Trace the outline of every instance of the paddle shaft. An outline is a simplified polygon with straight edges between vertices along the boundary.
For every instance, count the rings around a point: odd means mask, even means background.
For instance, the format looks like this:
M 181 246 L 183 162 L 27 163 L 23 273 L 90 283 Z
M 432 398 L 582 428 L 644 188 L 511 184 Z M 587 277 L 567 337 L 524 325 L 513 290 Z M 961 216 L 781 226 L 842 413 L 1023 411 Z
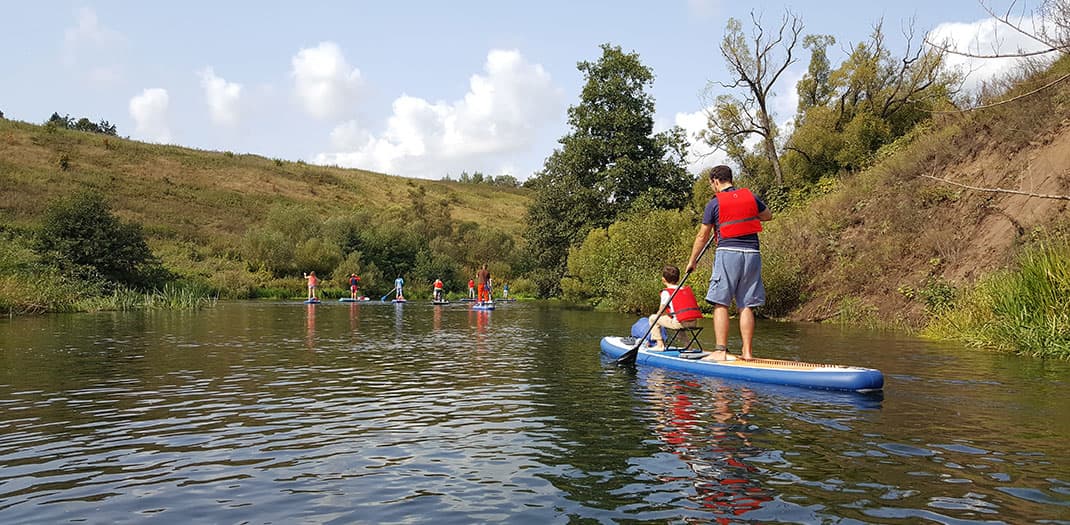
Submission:
M 635 363 L 639 349 L 651 332 L 656 326 L 667 307 L 661 307 L 659 304 L 659 309 L 654 321 L 650 323 L 646 332 L 637 342 L 635 346 L 616 360 L 617 364 L 622 365 L 629 365 Z M 712 232 L 709 238 L 696 258 L 694 267 L 697 267 L 703 256 L 716 238 L 716 233 Z M 689 277 L 693 271 L 693 268 L 687 271 L 669 298 L 669 304 L 670 304 Z
M 396 287 L 382 297 L 380 301 L 383 302 L 385 301 L 386 297 L 393 293 L 397 290 L 397 287 Z

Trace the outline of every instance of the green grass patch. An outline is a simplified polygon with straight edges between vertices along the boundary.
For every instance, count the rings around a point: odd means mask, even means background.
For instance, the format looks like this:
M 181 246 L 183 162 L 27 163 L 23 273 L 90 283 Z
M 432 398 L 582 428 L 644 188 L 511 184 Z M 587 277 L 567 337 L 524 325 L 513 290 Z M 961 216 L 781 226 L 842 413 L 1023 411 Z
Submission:
M 1046 238 L 1026 247 L 1019 257 L 1017 267 L 992 274 L 982 280 L 959 300 L 955 308 L 942 317 L 935 319 L 925 331 L 926 335 L 936 338 L 958 340 L 968 345 L 1039 357 L 1070 358 L 1070 252 L 1070 238 L 1053 239 Z

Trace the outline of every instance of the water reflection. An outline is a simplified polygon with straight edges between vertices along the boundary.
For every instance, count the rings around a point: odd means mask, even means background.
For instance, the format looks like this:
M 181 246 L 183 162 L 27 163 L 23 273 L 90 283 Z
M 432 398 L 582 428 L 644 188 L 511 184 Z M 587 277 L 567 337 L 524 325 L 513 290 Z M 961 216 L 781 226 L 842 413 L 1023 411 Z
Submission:
M 316 304 L 306 304 L 306 346 L 309 351 L 314 350 L 315 344 L 315 328 Z
M 882 397 L 733 382 L 653 369 L 624 370 L 598 356 L 597 339 L 605 333 L 625 333 L 632 319 L 613 314 L 514 302 L 491 313 L 422 304 L 222 303 L 209 311 L 109 313 L 0 320 L 0 523 L 139 522 L 155 517 L 170 523 L 262 522 L 607 523 L 617 522 L 762 523 L 984 522 L 1061 523 L 1070 507 L 1070 363 L 1020 364 L 1004 357 L 926 347 L 924 342 L 800 325 L 763 327 L 764 347 L 786 340 L 784 354 L 796 352 L 811 359 L 876 365 L 889 373 L 888 389 Z
M 657 432 L 667 449 L 685 462 L 691 473 L 687 479 L 694 487 L 693 500 L 718 518 L 737 517 L 761 508 L 763 504 L 773 499 L 771 491 L 762 487 L 758 470 L 746 462 L 747 458 L 763 454 L 751 442 L 749 434 L 752 430 L 748 420 L 756 400 L 754 393 L 748 388 L 720 387 L 706 393 L 693 382 L 679 383 L 663 377 L 651 377 L 650 383 L 654 398 L 660 402 Z M 703 416 L 692 401 L 695 396 L 706 397 L 700 401 L 709 414 Z M 679 481 L 673 477 L 662 477 L 662 481 Z
M 487 338 L 487 334 L 490 323 L 490 316 L 491 312 L 487 310 L 476 310 L 469 307 L 468 312 L 469 326 L 475 327 L 475 348 L 477 352 L 482 353 L 488 351 Z
M 355 336 L 358 330 L 360 322 L 359 316 L 360 310 L 360 306 L 356 303 L 350 303 L 349 310 L 350 332 Z

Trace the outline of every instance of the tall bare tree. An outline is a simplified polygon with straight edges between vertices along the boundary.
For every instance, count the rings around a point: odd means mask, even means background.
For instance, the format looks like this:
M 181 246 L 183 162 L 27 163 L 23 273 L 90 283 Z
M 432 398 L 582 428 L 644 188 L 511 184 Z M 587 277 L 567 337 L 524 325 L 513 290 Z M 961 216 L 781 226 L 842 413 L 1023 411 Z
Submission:
M 797 60 L 795 52 L 803 27 L 802 19 L 786 10 L 777 31 L 768 33 L 762 25 L 761 16 L 752 11 L 750 35 L 745 34 L 743 24 L 737 19 L 729 18 L 720 48 L 730 72 L 735 78 L 731 83 L 716 82 L 720 87 L 742 91 L 742 100 L 732 95 L 716 96 L 707 114 L 709 124 L 703 138 L 710 144 L 736 158 L 747 136 L 757 135 L 761 138 L 763 151 L 771 165 L 777 186 L 782 188 L 784 179 L 776 146 L 777 127 L 769 106 L 774 87 L 787 68 Z

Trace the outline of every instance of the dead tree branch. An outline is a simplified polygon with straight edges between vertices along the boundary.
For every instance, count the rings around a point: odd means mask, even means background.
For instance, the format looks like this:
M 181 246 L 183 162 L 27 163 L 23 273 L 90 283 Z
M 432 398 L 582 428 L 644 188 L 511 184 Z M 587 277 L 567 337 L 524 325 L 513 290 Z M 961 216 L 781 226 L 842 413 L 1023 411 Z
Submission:
M 927 175 L 923 174 L 922 177 L 957 186 L 972 190 L 993 193 L 1001 193 L 1021 195 L 1048 199 L 1065 200 L 1070 201 L 1070 195 L 1043 194 L 999 188 L 990 188 L 978 187 L 964 184 L 931 175 Z

